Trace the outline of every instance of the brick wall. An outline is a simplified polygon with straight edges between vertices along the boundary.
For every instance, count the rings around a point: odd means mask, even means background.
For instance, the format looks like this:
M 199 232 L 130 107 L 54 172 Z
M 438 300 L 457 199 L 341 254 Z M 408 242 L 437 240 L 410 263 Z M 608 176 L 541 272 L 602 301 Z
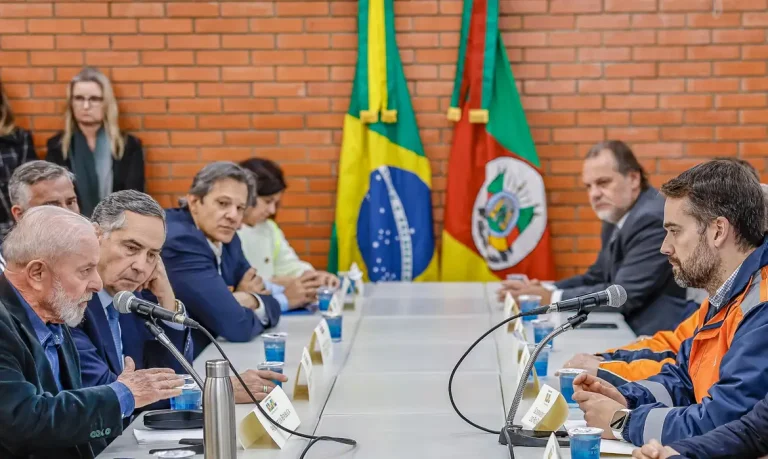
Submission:
M 280 161 L 291 179 L 279 221 L 300 255 L 323 267 L 333 215 L 336 166 L 343 114 L 347 107 L 356 56 L 356 2 L 278 0 L 259 2 L 108 2 L 0 3 L 0 73 L 22 126 L 33 128 L 42 155 L 46 137 L 61 127 L 65 83 L 85 64 L 99 67 L 113 79 L 120 102 L 123 127 L 139 135 L 147 149 L 149 192 L 168 207 L 187 189 L 192 176 L 207 162 L 216 159 L 240 160 L 257 154 Z M 741 156 L 765 172 L 767 107 L 768 0 L 722 0 L 724 11 L 718 19 L 712 16 L 712 0 L 501 0 L 501 27 L 544 169 L 559 276 L 572 274 L 591 263 L 599 246 L 599 227 L 580 184 L 581 157 L 591 144 L 610 137 L 630 142 L 656 184 L 706 158 L 717 155 Z M 433 166 L 435 217 L 440 228 L 452 127 L 445 119 L 454 70 L 461 0 L 396 0 L 398 39 L 425 147 Z

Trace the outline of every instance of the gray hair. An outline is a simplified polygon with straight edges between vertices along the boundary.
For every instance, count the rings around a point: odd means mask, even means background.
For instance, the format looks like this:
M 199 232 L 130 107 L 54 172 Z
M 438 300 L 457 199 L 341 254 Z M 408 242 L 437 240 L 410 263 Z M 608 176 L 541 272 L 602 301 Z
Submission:
M 29 205 L 30 195 L 29 188 L 37 183 L 44 181 L 55 180 L 61 177 L 66 177 L 74 184 L 75 178 L 74 174 L 62 166 L 47 161 L 39 160 L 35 160 L 21 165 L 14 171 L 10 179 L 8 187 L 10 200 L 12 205 L 18 205 L 25 210 Z
M 121 229 L 125 223 L 125 212 L 129 211 L 140 215 L 159 218 L 163 222 L 164 228 L 166 223 L 165 212 L 157 201 L 145 193 L 134 190 L 124 190 L 112 193 L 104 198 L 96 207 L 93 212 L 92 218 L 93 222 L 97 223 L 105 234 L 109 234 L 113 231 Z
M 35 207 L 25 212 L 23 216 L 6 237 L 2 245 L 2 252 L 6 260 L 10 264 L 25 266 L 32 261 L 39 259 L 47 262 L 53 263 L 66 256 L 78 251 L 80 243 L 84 237 L 91 235 L 95 238 L 95 230 L 91 222 L 80 214 L 56 206 L 44 205 Z
M 256 199 L 256 180 L 254 176 L 251 172 L 232 162 L 226 161 L 220 161 L 211 163 L 207 165 L 195 175 L 190 189 L 188 194 L 201 198 L 205 197 L 211 190 L 216 182 L 226 179 L 231 179 L 247 185 L 248 193 L 246 206 L 250 207 L 255 205 Z

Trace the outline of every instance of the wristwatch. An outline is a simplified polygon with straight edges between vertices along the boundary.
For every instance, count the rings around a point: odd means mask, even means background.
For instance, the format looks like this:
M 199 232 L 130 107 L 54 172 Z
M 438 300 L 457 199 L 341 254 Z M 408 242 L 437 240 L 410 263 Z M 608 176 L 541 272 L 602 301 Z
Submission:
M 620 409 L 614 413 L 610 423 L 610 426 L 613 436 L 618 440 L 624 441 L 623 433 L 627 426 L 628 425 L 631 413 L 631 410 L 627 409 Z
M 178 314 L 182 314 L 185 312 L 185 308 L 184 305 L 180 300 L 176 299 L 175 300 L 175 310 L 174 312 Z

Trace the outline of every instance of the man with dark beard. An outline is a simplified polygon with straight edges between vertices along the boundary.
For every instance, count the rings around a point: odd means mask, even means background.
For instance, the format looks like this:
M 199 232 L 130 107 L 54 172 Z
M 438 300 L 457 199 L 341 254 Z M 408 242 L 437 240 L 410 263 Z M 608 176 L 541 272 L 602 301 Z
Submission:
M 765 207 L 762 190 L 756 178 L 740 165 L 732 161 L 718 160 L 698 165 L 665 184 L 660 190 L 666 196 L 664 223 L 667 234 L 660 251 L 669 257 L 675 279 L 682 287 L 704 288 L 710 294 L 699 309 L 699 322 L 693 336 L 683 343 L 675 364 L 666 364 L 660 373 L 646 380 L 615 387 L 592 375 L 580 375 L 574 382 L 576 390 L 574 397 L 584 412 L 588 425 L 604 428 L 604 438 L 621 439 L 640 445 L 652 439 L 667 443 L 702 434 L 744 415 L 763 397 L 768 386 L 768 373 L 760 357 L 768 345 L 768 246 L 764 238 Z
M 0 427 L 0 458 L 66 459 L 94 457 L 93 447 L 99 447 L 103 438 L 121 434 L 122 419 L 136 408 L 181 394 L 183 379 L 169 370 L 160 369 L 135 371 L 131 359 L 126 359 L 124 371 L 112 384 L 82 389 L 77 351 L 67 326 L 74 327 L 82 320 L 87 301 L 103 287 L 96 268 L 99 260 L 99 244 L 94 227 L 87 219 L 66 209 L 50 206 L 40 206 L 27 211 L 4 241 L 3 249 L 7 262 L 6 270 L 0 277 Z

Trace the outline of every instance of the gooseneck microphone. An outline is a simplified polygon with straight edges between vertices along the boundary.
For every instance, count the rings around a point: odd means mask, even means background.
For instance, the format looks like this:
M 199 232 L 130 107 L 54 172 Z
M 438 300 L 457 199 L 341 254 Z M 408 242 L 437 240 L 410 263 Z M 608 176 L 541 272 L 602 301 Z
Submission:
M 626 290 L 620 285 L 615 284 L 602 291 L 580 296 L 575 298 L 560 301 L 550 305 L 546 313 L 559 312 L 568 312 L 607 306 L 610 307 L 620 307 L 626 302 L 627 298 Z
M 159 305 L 136 297 L 132 292 L 126 291 L 120 291 L 114 296 L 113 301 L 116 309 L 121 313 L 125 314 L 133 312 L 145 317 L 163 320 L 180 324 L 192 328 L 199 329 L 200 325 L 195 321 L 187 317 L 183 314 L 166 310 Z

